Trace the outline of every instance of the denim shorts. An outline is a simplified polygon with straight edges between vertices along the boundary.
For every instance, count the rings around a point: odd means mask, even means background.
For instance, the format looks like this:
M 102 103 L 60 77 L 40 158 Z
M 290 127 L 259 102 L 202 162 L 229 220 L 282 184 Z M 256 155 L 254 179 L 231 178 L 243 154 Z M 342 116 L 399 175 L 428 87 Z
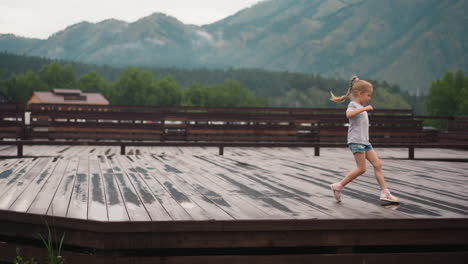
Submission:
M 363 153 L 369 150 L 371 150 L 373 149 L 372 145 L 368 145 L 360 144 L 359 144 L 352 143 L 348 144 L 349 148 L 352 152 L 353 153 L 360 152 L 358 153 Z

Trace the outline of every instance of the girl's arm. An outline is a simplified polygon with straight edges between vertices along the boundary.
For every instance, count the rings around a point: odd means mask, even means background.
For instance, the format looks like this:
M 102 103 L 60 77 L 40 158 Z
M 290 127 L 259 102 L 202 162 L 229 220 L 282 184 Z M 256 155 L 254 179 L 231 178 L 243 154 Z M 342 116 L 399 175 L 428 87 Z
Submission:
M 368 106 L 354 110 L 346 112 L 346 116 L 348 119 L 352 118 L 357 115 L 365 111 L 373 111 L 373 107 L 370 105 L 368 105 Z

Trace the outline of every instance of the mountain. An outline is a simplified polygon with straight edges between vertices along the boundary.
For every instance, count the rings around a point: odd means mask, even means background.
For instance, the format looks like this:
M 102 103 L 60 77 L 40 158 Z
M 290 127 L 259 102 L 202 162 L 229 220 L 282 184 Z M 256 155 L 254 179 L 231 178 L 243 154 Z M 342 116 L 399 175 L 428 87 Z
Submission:
M 296 0 L 292 1 L 272 0 L 260 4 L 214 24 L 204 27 L 213 35 L 220 36 L 225 45 L 211 60 L 229 61 L 237 67 L 261 67 L 269 69 L 310 72 L 346 78 L 353 74 L 380 79 L 399 84 L 406 90 L 427 89 L 431 81 L 443 75 L 444 71 L 460 69 L 468 71 L 468 61 L 466 55 L 468 40 L 467 24 L 468 1 L 460 0 L 446 0 L 442 1 L 430 0 L 358 0 L 350 1 L 328 0 Z
M 262 2 L 215 23 L 202 26 L 187 25 L 170 16 L 157 13 L 132 23 L 115 20 L 107 20 L 95 24 L 84 22 L 69 27 L 43 40 L 16 38 L 11 35 L 0 35 L 0 51 L 101 64 L 149 66 L 229 68 L 254 68 L 320 74 L 331 77 L 346 78 L 355 73 L 363 78 L 384 80 L 400 85 L 402 89 L 414 92 L 428 90 L 431 81 L 449 71 L 462 70 L 468 73 L 468 62 L 466 55 L 468 40 L 467 24 L 468 1 L 463 0 L 270 0 Z
M 191 59 L 196 53 L 193 47 L 192 40 L 199 38 L 195 26 L 185 25 L 176 19 L 159 13 L 149 16 L 132 23 L 109 19 L 96 24 L 84 22 L 73 25 L 53 35 L 39 45 L 27 52 L 27 55 L 45 56 L 49 58 L 71 60 L 90 63 L 107 64 L 119 66 L 128 65 L 155 66 L 153 65 L 176 66 L 195 66 Z
M 43 40 L 20 37 L 19 37 L 12 34 L 0 34 L 0 50 L 3 51 L 8 51 L 12 53 L 23 54 L 27 54 L 30 49 L 34 49 L 36 45 L 44 42 Z

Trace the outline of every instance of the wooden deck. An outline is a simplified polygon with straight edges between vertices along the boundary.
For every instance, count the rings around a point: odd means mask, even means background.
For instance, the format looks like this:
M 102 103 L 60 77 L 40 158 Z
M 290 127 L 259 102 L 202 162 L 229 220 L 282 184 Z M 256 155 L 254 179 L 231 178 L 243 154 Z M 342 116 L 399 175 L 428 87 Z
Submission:
M 320 157 L 314 157 L 313 149 L 299 148 L 227 148 L 223 156 L 218 156 L 216 148 L 140 147 L 127 149 L 127 155 L 120 155 L 119 147 L 89 146 L 35 146 L 26 148 L 25 159 L 0 159 L 0 241 L 11 239 L 22 232 L 10 229 L 33 223 L 37 232 L 40 221 L 36 218 L 56 219 L 69 229 L 70 223 L 92 232 L 100 232 L 90 227 L 83 227 L 87 222 L 106 230 L 103 225 L 107 222 L 109 228 L 106 232 L 116 232 L 125 223 L 141 224 L 142 230 L 155 230 L 151 222 L 162 224 L 171 230 L 170 223 L 196 226 L 201 223 L 213 228 L 221 228 L 214 223 L 236 224 L 255 223 L 289 223 L 290 231 L 302 223 L 334 223 L 338 220 L 349 221 L 351 226 L 359 224 L 359 229 L 365 230 L 367 223 L 376 227 L 380 224 L 388 231 L 392 229 L 389 221 L 404 221 L 401 227 L 416 220 L 439 220 L 461 226 L 453 237 L 458 248 L 447 256 L 454 261 L 466 261 L 468 240 L 467 236 L 468 202 L 468 163 L 430 160 L 442 157 L 449 159 L 466 158 L 468 151 L 426 149 L 418 151 L 418 160 L 406 160 L 407 149 L 377 149 L 383 163 L 386 180 L 393 194 L 403 200 L 400 205 L 382 205 L 378 199 L 379 189 L 374 177 L 372 168 L 345 189 L 342 203 L 335 203 L 328 185 L 341 179 L 345 173 L 355 166 L 349 150 L 337 148 L 324 148 Z M 74 242 L 67 242 L 75 247 L 100 248 L 99 243 Z M 6 156 L 17 151 L 14 147 L 0 147 L 0 156 Z M 193 244 L 189 247 L 200 248 L 211 243 L 198 238 L 200 244 Z M 69 230 L 67 238 L 78 240 Z M 233 243 L 231 247 L 246 247 L 246 245 Z M 422 239 L 413 245 L 425 245 Z M 217 244 L 208 247 L 226 247 Z M 141 245 L 134 248 L 141 249 L 146 247 Z M 194 232 L 189 227 L 186 232 Z M 444 230 L 451 228 L 443 225 Z M 262 259 L 266 263 L 272 260 Z M 243 229 L 237 225 L 236 230 Z M 430 223 L 424 228 L 430 228 Z M 219 258 L 215 262 L 223 261 Z

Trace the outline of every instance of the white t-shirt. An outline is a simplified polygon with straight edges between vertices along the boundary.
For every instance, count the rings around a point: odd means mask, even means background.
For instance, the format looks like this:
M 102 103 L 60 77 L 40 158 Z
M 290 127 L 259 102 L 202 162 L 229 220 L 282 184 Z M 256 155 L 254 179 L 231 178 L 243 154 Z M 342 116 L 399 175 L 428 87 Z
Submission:
M 348 144 L 353 143 L 358 144 L 371 145 L 369 141 L 369 121 L 367 111 L 364 111 L 359 114 L 349 119 L 348 138 Z M 361 104 L 351 101 L 348 106 L 347 111 L 351 111 L 362 108 L 364 107 Z

